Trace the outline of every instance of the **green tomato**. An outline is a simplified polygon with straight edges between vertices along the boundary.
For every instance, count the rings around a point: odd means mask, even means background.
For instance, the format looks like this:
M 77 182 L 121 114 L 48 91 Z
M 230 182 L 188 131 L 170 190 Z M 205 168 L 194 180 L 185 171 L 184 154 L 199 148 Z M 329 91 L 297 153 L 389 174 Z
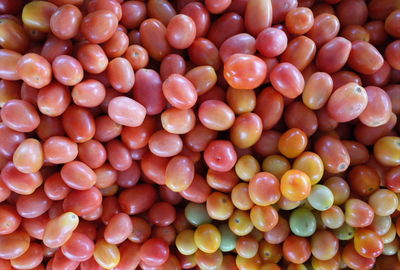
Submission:
M 396 238 L 395 240 L 389 243 L 384 244 L 384 249 L 382 253 L 384 255 L 389 256 L 394 255 L 398 252 L 399 246 L 399 242 Z
M 345 222 L 342 226 L 337 229 L 333 230 L 334 233 L 339 240 L 349 240 L 353 238 L 354 237 L 355 229 L 347 224 Z
M 307 200 L 313 208 L 319 211 L 324 211 L 328 209 L 333 205 L 334 201 L 334 197 L 332 191 L 327 187 L 323 185 L 317 184 L 312 187 L 311 192 Z
M 230 230 L 228 225 L 226 223 L 222 223 L 218 228 L 221 234 L 221 238 L 220 249 L 222 252 L 229 252 L 235 249 L 236 248 L 237 236 Z
M 291 215 L 289 221 L 289 225 L 291 230 L 295 235 L 303 237 L 308 237 L 312 235 L 316 230 L 317 226 L 317 222 L 315 217 L 311 211 L 305 208 L 299 208 L 295 210 L 294 210 Z
M 207 212 L 206 205 L 204 204 L 199 204 L 190 202 L 186 205 L 184 213 L 185 213 L 185 216 L 189 223 L 196 227 L 203 224 L 211 223 L 212 221 Z

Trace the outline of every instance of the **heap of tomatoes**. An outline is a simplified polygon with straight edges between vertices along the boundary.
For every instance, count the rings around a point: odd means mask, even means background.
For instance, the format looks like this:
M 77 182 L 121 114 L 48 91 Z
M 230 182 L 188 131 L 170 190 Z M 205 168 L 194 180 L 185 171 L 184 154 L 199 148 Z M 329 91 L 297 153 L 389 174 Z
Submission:
M 0 270 L 23 269 L 46 270 L 170 270 L 185 269 L 208 270 L 320 270 L 359 269 L 395 270 L 400 268 L 400 117 L 400 0 L 36 0 L 0 0 Z

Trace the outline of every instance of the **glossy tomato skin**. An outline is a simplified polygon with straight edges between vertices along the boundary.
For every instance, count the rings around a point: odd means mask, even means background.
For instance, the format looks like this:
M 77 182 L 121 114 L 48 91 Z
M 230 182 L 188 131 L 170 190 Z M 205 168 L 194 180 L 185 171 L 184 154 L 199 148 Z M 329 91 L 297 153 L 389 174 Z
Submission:
M 216 70 L 220 69 L 221 65 L 221 62 L 219 58 L 218 52 L 218 48 L 209 40 L 205 38 L 196 38 L 192 44 L 188 49 L 188 52 L 190 60 L 197 65 L 207 65 L 211 66 Z
M 160 61 L 163 58 L 171 51 L 171 47 L 168 43 L 166 36 L 167 31 L 165 26 L 159 20 L 155 19 L 147 19 L 141 23 L 140 27 L 141 41 L 144 47 L 152 58 Z M 157 41 L 154 40 L 154 37 L 157 37 Z
M 276 65 L 271 72 L 270 77 L 271 82 L 273 87 L 283 95 L 288 98 L 294 98 L 298 96 L 303 92 L 304 86 L 304 79 L 302 75 L 298 69 L 294 65 L 290 63 L 281 63 Z
M 114 13 L 108 10 L 98 10 L 90 13 L 84 17 L 83 17 L 81 25 L 81 31 L 85 38 L 92 43 L 98 44 L 106 41 L 112 37 L 117 28 L 118 24 L 118 19 Z
M 281 93 L 280 93 L 271 87 L 267 87 L 260 92 L 257 97 L 255 111 L 262 121 L 263 127 L 264 130 L 268 130 L 276 125 L 282 116 L 284 108 L 284 99 Z
M 329 73 L 333 73 L 338 71 L 344 66 L 348 59 L 350 54 L 351 48 L 351 42 L 344 38 L 340 37 L 336 37 L 322 46 L 317 55 L 317 61 L 316 63 L 318 68 L 322 71 Z
M 33 53 L 28 53 L 23 56 L 19 60 L 17 64 L 17 70 L 18 76 L 22 79 L 29 85 L 36 88 L 41 88 L 49 84 L 51 80 L 52 70 L 50 65 L 48 61 L 43 57 L 37 54 Z
M 230 56 L 224 64 L 224 77 L 227 81 L 231 87 L 239 89 L 253 89 L 261 85 L 264 80 L 266 76 L 267 71 L 267 67 L 264 61 L 257 57 L 252 55 L 240 54 L 235 54 Z
M 398 116 L 400 109 L 400 32 L 400 0 L 207 0 L 200 2 L 193 0 L 128 0 L 54 0 L 44 1 L 0 0 L 0 256 L 0 269 L 78 270 L 173 270 L 186 269 L 207 270 L 352 269 L 399 269 L 400 204 L 400 145 Z
M 285 241 L 283 245 L 283 255 L 285 259 L 291 262 L 296 263 L 298 264 L 303 263 L 308 260 L 308 259 L 311 255 L 310 246 L 308 239 L 292 235 L 285 240 Z
M 245 26 L 249 33 L 255 36 L 257 35 L 264 29 L 271 26 L 273 17 L 272 4 L 270 0 L 266 1 L 255 0 L 251 0 L 247 4 L 244 17 L 245 21 Z
M 50 19 L 50 28 L 53 34 L 59 38 L 64 40 L 69 39 L 77 35 L 79 30 L 79 26 L 82 20 L 82 14 L 80 10 L 75 6 L 70 4 L 66 4 L 58 8 L 52 15 Z
M 3 48 L 15 51 L 20 53 L 24 53 L 28 46 L 28 36 L 21 25 L 17 22 L 11 19 L 3 18 L 0 29 L 2 36 L 0 43 Z
M 287 47 L 281 57 L 281 62 L 288 62 L 294 65 L 298 70 L 302 71 L 308 66 L 309 66 L 314 59 L 316 52 L 316 46 L 313 40 L 307 37 L 303 36 L 298 37 L 293 39 L 289 42 Z
M 145 211 L 151 207 L 156 198 L 156 191 L 151 185 L 147 184 L 140 184 L 142 185 L 137 185 L 131 188 L 126 190 L 120 194 L 119 199 L 120 204 L 123 211 L 131 215 L 134 214 L 141 213 Z
M 343 172 L 349 167 L 350 163 L 350 158 L 349 154 L 347 150 L 341 141 L 331 136 L 323 136 L 316 141 L 315 146 L 316 153 L 320 156 L 324 163 L 324 166 L 327 171 L 332 173 Z
M 209 144 L 205 151 L 204 156 L 206 162 L 209 167 L 214 170 L 224 172 L 228 171 L 233 168 L 234 164 L 235 164 L 237 159 L 237 155 L 235 150 L 231 142 L 222 140 L 215 140 Z
M 368 43 L 364 41 L 356 41 L 352 43 L 352 48 L 349 56 L 348 63 L 353 69 L 363 74 L 369 75 L 375 72 L 381 68 L 384 62 L 383 58 L 379 51 L 375 47 Z
M 360 86 L 354 83 L 349 83 L 344 85 L 338 89 L 333 93 L 328 101 L 327 109 L 331 117 L 335 120 L 339 122 L 347 122 L 356 118 L 361 115 L 366 108 L 368 101 L 368 96 L 366 90 Z

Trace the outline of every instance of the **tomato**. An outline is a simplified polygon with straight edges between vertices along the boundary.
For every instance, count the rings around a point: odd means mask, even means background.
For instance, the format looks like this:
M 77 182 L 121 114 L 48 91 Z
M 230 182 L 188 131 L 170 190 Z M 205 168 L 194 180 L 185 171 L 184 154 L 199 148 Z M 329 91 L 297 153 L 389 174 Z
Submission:
M 75 190 L 70 192 L 67 196 L 63 202 L 63 206 L 64 210 L 68 211 L 72 211 L 76 213 L 81 216 L 89 213 L 97 209 L 101 205 L 102 199 L 102 195 L 100 191 L 95 187 L 91 187 L 90 189 L 86 190 Z
M 374 154 L 377 160 L 384 165 L 389 166 L 396 166 L 400 164 L 399 152 L 400 138 L 395 136 L 385 136 L 387 137 L 383 137 L 376 142 L 374 146 Z
M 43 248 L 40 244 L 36 243 L 31 243 L 28 250 L 22 255 L 15 259 L 11 260 L 10 261 L 10 262 L 13 267 L 18 269 L 27 268 L 35 269 L 42 263 L 43 257 Z
M 214 225 L 210 224 L 203 224 L 198 227 L 197 228 L 194 233 L 194 241 L 196 245 L 199 249 L 200 250 L 206 253 L 214 253 L 219 248 L 221 241 L 221 235 L 218 229 Z
M 270 78 L 272 86 L 279 92 L 284 96 L 288 98 L 294 98 L 300 95 L 303 91 L 305 83 L 302 75 L 296 67 L 290 63 L 280 63 L 274 67 L 270 74 Z
M 267 67 L 264 61 L 257 57 L 252 55 L 238 53 L 234 54 L 227 59 L 224 64 L 224 77 L 231 87 L 238 89 L 253 89 L 261 85 L 264 80 L 266 76 L 267 71 Z
M 333 233 L 329 231 L 319 231 L 313 235 L 311 239 L 311 251 L 314 257 L 320 260 L 329 260 L 333 258 L 334 258 L 338 251 L 339 247 L 339 241 Z
M 252 201 L 256 204 L 261 206 L 265 206 L 270 205 L 275 203 L 279 200 L 280 196 L 279 187 L 279 182 L 277 178 L 273 175 L 269 173 L 265 172 L 258 173 L 250 180 L 248 188 L 250 197 Z
M 273 14 L 273 24 L 280 23 L 284 20 L 287 13 L 298 6 L 298 4 L 296 1 L 290 0 L 278 1 L 274 0 L 270 2 L 272 2 Z
M 278 217 L 279 219 L 278 212 L 271 206 L 260 206 L 256 205 L 254 206 L 253 206 L 250 212 L 250 218 L 254 226 L 254 227 L 263 232 L 267 232 L 273 229 L 278 223 Z M 244 258 L 246 256 L 240 255 Z
M 15 151 L 13 155 L 13 162 L 15 166 L 20 172 L 27 173 L 34 173 L 39 171 L 43 164 L 43 153 L 42 146 L 38 140 L 34 139 L 26 139 L 21 143 Z
M 111 85 L 114 89 L 122 93 L 125 93 L 132 89 L 135 81 L 134 71 L 130 63 L 127 59 L 120 57 L 116 57 L 109 62 L 107 69 L 107 75 Z
M 386 19 L 385 22 L 385 31 L 392 36 L 398 38 L 400 35 L 399 31 L 396 29 L 395 24 L 399 21 L 399 17 L 400 15 L 398 10 L 393 10 Z
M 29 43 L 29 39 L 27 34 L 24 30 L 22 26 L 18 22 L 11 20 L 13 19 L 2 18 L 0 25 L 0 32 L 1 36 L 0 41 L 2 48 L 7 49 L 21 53 L 25 52 L 27 48 Z
M 38 1 L 25 5 L 22 11 L 22 20 L 25 26 L 37 31 L 46 32 L 50 31 L 50 23 L 51 17 L 56 10 L 57 6 L 51 2 L 43 1 Z
M 227 59 L 234 54 L 238 53 L 249 54 L 254 54 L 256 50 L 256 39 L 252 36 L 246 33 L 240 33 L 227 38 L 220 46 L 219 51 L 219 55 L 222 61 L 222 62 L 226 62 Z M 218 32 L 218 35 L 220 35 L 220 32 Z M 234 14 L 236 13 L 231 13 Z
M 311 249 L 310 244 L 307 238 L 300 237 L 292 235 L 291 235 L 284 241 L 282 249 L 284 258 L 290 262 L 294 263 L 299 264 L 303 263 L 308 260 L 311 255 Z
M 87 40 L 93 43 L 97 44 L 102 43 L 110 39 L 116 30 L 118 25 L 118 19 L 116 15 L 111 11 L 103 9 L 94 11 L 83 17 L 80 28 L 83 35 Z
M 324 44 L 318 52 L 316 60 L 316 65 L 320 70 L 331 74 L 340 70 L 344 66 L 347 61 L 349 57 L 352 46 L 351 42 L 344 38 L 340 37 L 337 37 Z
M 355 245 L 351 242 L 349 242 L 345 247 L 342 253 L 342 258 L 343 262 L 347 264 L 350 267 L 354 269 L 370 269 L 374 266 L 375 260 L 374 258 L 366 258 L 358 254 L 355 248 Z
M 135 127 L 139 126 L 143 123 L 146 113 L 146 109 L 139 103 L 134 100 L 127 97 L 114 97 L 110 102 L 108 108 L 109 114 L 111 119 L 120 124 L 131 127 Z
M 327 210 L 323 211 L 321 214 L 321 219 L 324 225 L 329 228 L 332 229 L 336 229 L 342 226 L 344 222 L 345 217 L 343 212 L 339 206 L 333 205 L 332 207 Z
M 333 258 L 329 260 L 320 260 L 314 257 L 312 257 L 311 262 L 312 267 L 315 269 L 321 270 L 334 269 L 339 269 L 340 263 L 340 256 L 339 254 L 335 254 L 337 255 Z
M 148 53 L 146 49 L 139 45 L 131 45 L 126 48 L 126 49 L 123 56 L 129 61 L 134 71 L 136 71 L 140 69 L 145 67 L 148 63 L 149 59 L 149 57 Z
M 257 253 L 259 246 L 259 242 L 258 244 L 257 240 L 250 236 L 242 236 L 237 239 L 236 248 L 236 250 L 239 256 L 240 256 L 247 259 L 254 257 Z
M 140 246 L 137 244 L 129 242 L 125 242 L 119 247 L 120 253 L 120 260 L 118 264 L 115 268 L 116 270 L 120 270 L 124 269 L 128 267 L 132 267 L 133 268 L 138 266 L 140 260 L 139 255 L 139 250 Z M 82 269 L 82 265 L 81 263 L 81 267 Z
M 297 8 L 292 9 L 286 14 L 285 23 L 285 24 L 288 30 L 291 34 L 300 35 L 307 33 L 310 30 L 314 23 L 314 17 L 312 12 L 309 8 L 305 7 L 299 7 Z
M 317 47 L 321 47 L 322 45 L 336 37 L 339 31 L 340 23 L 337 17 L 332 14 L 324 13 L 319 15 L 314 18 L 314 23 L 311 28 L 307 33 L 307 36 L 313 40 L 316 43 Z
M 307 174 L 301 171 L 297 170 L 289 170 L 281 177 L 280 189 L 283 196 L 292 201 L 299 201 L 305 199 L 310 195 L 311 189 L 311 183 L 310 179 Z
M 190 230 L 184 230 L 177 235 L 175 242 L 177 248 L 181 254 L 186 255 L 190 255 L 194 254 L 197 250 L 198 249 L 194 241 L 194 231 Z
M 319 182 L 321 179 L 323 175 L 324 171 L 324 166 L 321 157 L 315 153 L 311 152 L 303 152 L 301 155 L 296 158 L 293 164 L 293 169 L 301 170 L 302 171 L 306 173 L 310 178 L 311 184 L 313 185 Z
M 83 44 L 78 48 L 77 53 L 77 58 L 85 71 L 95 74 L 98 74 L 104 71 L 107 67 L 109 61 L 102 47 L 96 44 Z
M 17 68 L 17 73 L 20 78 L 26 83 L 30 86 L 37 88 L 41 88 L 49 84 L 51 80 L 52 71 L 49 62 L 43 57 L 37 54 L 33 53 L 28 53 L 23 56 L 18 60 L 16 70 Z
M 25 218 L 35 218 L 45 213 L 51 207 L 52 203 L 46 196 L 45 192 L 44 192 L 43 188 L 37 188 L 35 192 L 29 195 L 19 197 L 16 202 L 16 208 L 19 215 Z
M 211 253 L 207 253 L 200 250 L 197 250 L 195 254 L 195 260 L 197 264 L 197 266 L 201 269 L 220 269 L 221 265 L 222 265 L 223 257 L 222 253 L 219 249 L 215 252 Z
M 272 5 L 271 0 L 249 0 L 248 4 L 247 4 L 244 17 L 245 21 L 245 26 L 248 32 L 254 36 L 258 35 L 264 29 L 271 26 L 273 17 L 273 9 Z
M 349 154 L 347 150 L 344 146 L 341 141 L 331 136 L 323 136 L 317 140 L 315 146 L 316 153 L 320 156 L 324 164 L 325 170 L 332 173 L 337 173 L 345 171 L 348 167 L 350 163 L 350 158 Z
M 76 6 L 69 4 L 65 4 L 67 5 L 60 6 L 52 15 L 50 19 L 50 28 L 53 34 L 57 37 L 64 40 L 72 38 L 77 35 L 79 31 L 79 27 L 82 20 L 82 14 L 80 10 Z
M 375 72 L 381 68 L 383 64 L 383 57 L 376 48 L 372 45 L 364 41 L 356 41 L 352 43 L 352 48 L 349 56 L 348 63 L 353 69 L 363 74 L 369 75 Z
M 110 39 L 103 46 L 104 50 L 108 57 L 113 57 L 111 58 L 122 56 L 126 51 L 129 45 L 129 39 L 127 35 L 127 34 L 122 31 L 116 31 Z
M 381 89 L 377 87 L 370 86 L 366 88 L 366 90 L 368 97 L 368 103 L 366 108 L 364 112 L 360 116 L 360 121 L 368 126 L 380 126 L 388 122 L 391 116 L 391 104 L 390 99 L 386 92 Z
M 165 25 L 169 24 L 168 23 L 171 19 L 176 13 L 173 6 L 168 1 L 160 0 L 152 0 L 148 5 L 148 7 L 147 7 L 150 17 L 153 17 L 159 20 Z
M 78 225 L 79 219 L 77 215 L 72 212 L 66 212 L 54 219 L 48 222 L 45 229 L 43 237 L 43 243 L 47 246 L 51 248 L 55 248 L 61 246 L 67 242 Z
M 309 197 L 307 199 L 308 203 L 315 209 L 319 211 L 324 211 L 328 209 L 333 206 L 334 200 L 334 196 L 332 192 L 329 188 L 324 185 L 321 185 L 317 184 L 312 187 Z
M 251 221 L 249 213 L 245 211 L 238 210 L 236 209 L 231 216 L 228 221 L 229 229 L 235 234 L 239 236 L 243 236 L 248 234 L 252 231 L 254 226 L 253 225 Z
M 311 211 L 305 208 L 297 208 L 291 213 L 289 221 L 289 225 L 292 232 L 293 233 L 298 236 L 307 237 L 313 235 L 316 230 L 316 219 L 314 215 L 313 215 Z
M 142 261 L 148 265 L 153 266 L 159 266 L 166 262 L 169 256 L 169 248 L 167 244 L 162 240 L 157 238 L 153 238 L 148 240 L 140 247 L 139 255 Z M 157 251 L 156 253 L 154 252 Z
M 219 192 L 214 192 L 209 195 L 207 199 L 206 205 L 208 214 L 212 219 L 217 220 L 227 220 L 232 215 L 234 208 L 234 206 L 229 196 Z
M 256 43 L 256 47 L 259 52 L 263 55 L 267 57 L 274 57 L 282 54 L 286 50 L 287 46 L 288 39 L 284 31 L 276 28 L 266 28 L 257 35 Z M 274 2 L 276 1 L 271 1 Z
M 188 188 L 181 192 L 180 193 L 181 196 L 186 199 L 193 202 L 200 203 L 206 202 L 208 196 L 211 192 L 211 188 L 210 188 L 205 180 L 199 175 L 195 174 L 195 176 L 191 184 Z
M 231 136 L 231 140 L 235 146 L 242 149 L 250 147 L 254 145 L 258 141 L 261 136 L 263 128 L 261 118 L 257 114 L 253 113 L 244 113 L 236 118 L 231 128 L 230 132 Z
M 257 97 L 256 102 L 255 113 L 261 118 L 264 130 L 267 130 L 275 126 L 281 118 L 283 113 L 284 107 L 284 99 L 280 92 L 277 91 L 271 87 L 267 87 L 260 92 Z
M 118 265 L 118 264 L 120 260 L 120 252 L 117 246 L 112 244 L 107 243 L 105 240 L 101 239 L 96 242 L 94 250 L 93 256 L 96 262 L 102 267 L 108 269 L 110 269 Z
M 284 157 L 285 156 L 277 155 L 270 155 L 263 160 L 262 167 L 263 170 L 272 174 L 279 179 L 283 176 L 283 174 L 291 168 L 289 160 Z
M 254 204 L 250 197 L 249 193 L 248 184 L 246 183 L 240 183 L 233 187 L 233 188 L 231 192 L 231 196 L 232 202 L 237 209 L 244 210 L 250 210 Z
M 207 92 L 212 89 L 212 87 L 216 84 L 217 80 L 217 73 L 216 75 L 214 68 L 211 66 L 206 65 L 202 66 L 199 66 L 192 69 L 188 71 L 185 75 L 186 78 L 190 80 L 196 89 L 196 93 L 197 92 L 199 96 Z
M 140 27 L 141 41 L 144 47 L 147 51 L 151 57 L 157 60 L 160 60 L 166 56 L 170 52 L 171 48 L 167 41 L 166 36 L 167 31 L 165 26 L 157 19 L 147 19 L 141 23 Z M 157 37 L 157 42 L 152 38 Z
M 62 122 L 64 129 L 67 134 L 74 142 L 78 143 L 82 143 L 92 139 L 95 133 L 95 124 L 93 116 L 90 111 L 85 108 L 80 107 L 76 106 L 70 106 L 64 113 L 62 118 Z M 73 129 L 70 125 L 74 125 Z
M 235 151 L 231 142 L 223 140 L 214 140 L 209 144 L 205 150 L 204 157 L 205 161 L 210 168 L 214 170 L 224 172 L 228 171 L 232 169 L 237 160 L 237 155 Z
M 203 2 L 154 0 L 145 2 L 134 0 L 56 0 L 31 2 L 3 0 L 0 4 L 0 162 L 0 269 L 122 270 L 139 268 L 144 270 L 213 269 L 248 270 L 277 269 L 397 269 L 400 225 L 399 184 L 400 153 L 398 131 L 400 61 L 398 0 L 207 0 Z
M 307 146 L 308 140 L 306 135 L 302 130 L 295 128 L 287 130 L 285 133 L 284 132 L 281 136 L 278 143 L 278 148 L 280 152 L 288 158 L 294 158 L 301 154 Z
M 80 233 L 74 232 L 66 243 L 61 248 L 62 253 L 69 259 L 75 261 L 85 261 L 89 259 L 93 254 L 95 246 L 93 242 L 89 237 L 85 235 Z
M 6 163 L 1 172 L 2 181 L 8 189 L 18 194 L 25 195 L 29 195 L 33 193 L 43 182 L 43 178 L 40 172 L 26 174 L 19 171 L 12 162 Z
M 234 123 L 235 119 L 234 112 L 230 109 L 228 105 L 221 101 L 217 100 L 208 100 L 201 103 L 198 112 L 198 116 L 201 123 L 206 127 L 212 130 L 220 131 L 230 129 Z
M 374 212 L 371 206 L 363 201 L 362 201 L 358 199 L 350 199 L 346 202 L 345 207 L 345 222 L 349 225 L 353 227 L 364 227 L 368 226 L 372 223 L 374 216 Z
M 186 78 L 181 75 L 177 74 L 171 74 L 164 82 L 162 88 L 164 95 L 168 102 L 175 107 L 179 109 L 188 109 L 193 106 L 197 99 L 197 94 L 195 89 L 192 83 Z
M 387 60 L 387 61 L 392 68 L 398 69 L 399 67 L 399 60 L 398 62 L 399 56 L 399 51 L 400 53 L 399 47 L 400 49 L 399 44 L 400 44 L 398 41 L 394 41 L 387 46 L 385 50 L 385 56 Z
M 364 257 L 370 258 L 374 258 L 380 255 L 383 251 L 383 243 L 379 236 L 373 231 L 366 229 L 358 229 L 355 234 L 354 237 L 354 247 L 357 252 L 358 253 Z
M 379 189 L 373 193 L 369 198 L 368 203 L 372 208 L 373 209 L 375 214 L 379 216 L 388 216 L 394 213 L 398 207 L 398 198 L 395 193 L 389 190 L 385 189 Z
M 166 37 L 170 45 L 175 48 L 180 49 L 185 49 L 189 47 L 194 40 L 196 36 L 196 27 L 195 23 L 192 18 L 186 15 L 180 14 L 171 18 L 168 24 L 166 31 Z

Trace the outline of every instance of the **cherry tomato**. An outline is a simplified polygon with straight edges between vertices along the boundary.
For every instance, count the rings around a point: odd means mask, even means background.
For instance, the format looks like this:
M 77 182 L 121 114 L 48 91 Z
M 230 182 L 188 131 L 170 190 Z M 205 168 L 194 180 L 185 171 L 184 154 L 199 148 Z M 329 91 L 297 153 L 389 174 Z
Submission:
M 252 55 L 242 54 L 238 53 L 233 55 L 228 58 L 224 64 L 224 77 L 227 81 L 231 87 L 239 89 L 253 89 L 261 85 L 264 80 L 266 76 L 267 71 L 267 67 L 264 61 L 257 57 Z

